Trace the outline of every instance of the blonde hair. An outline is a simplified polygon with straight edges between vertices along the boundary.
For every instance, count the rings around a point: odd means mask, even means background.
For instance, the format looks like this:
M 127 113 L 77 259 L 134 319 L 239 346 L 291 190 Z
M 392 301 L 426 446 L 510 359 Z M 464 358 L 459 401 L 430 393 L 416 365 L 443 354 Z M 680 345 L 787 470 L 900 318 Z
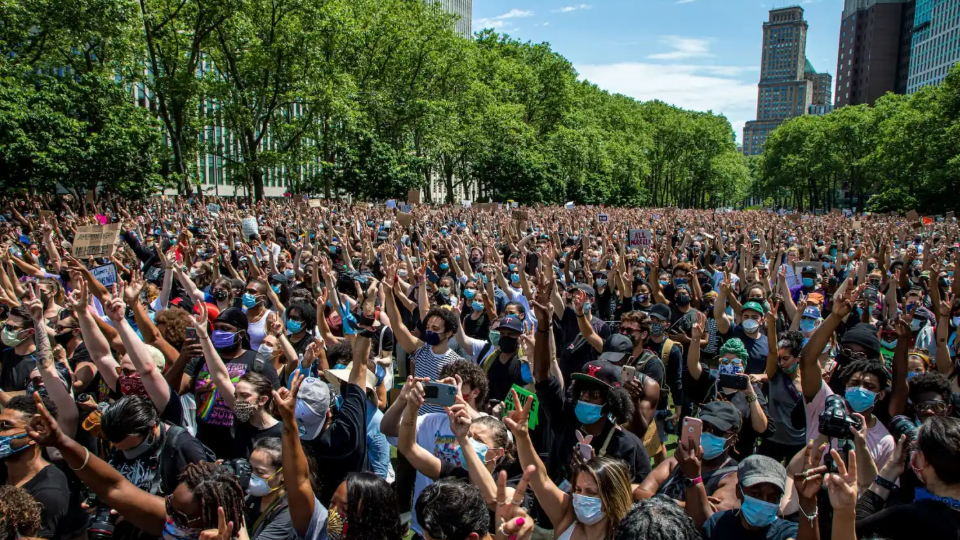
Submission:
M 598 456 L 580 464 L 574 472 L 574 482 L 578 474 L 587 474 L 596 482 L 605 516 L 608 521 L 605 538 L 614 538 L 617 527 L 633 505 L 631 478 L 626 464 L 621 460 L 605 456 Z
M 162 372 L 164 369 L 166 360 L 162 352 L 157 348 L 151 345 L 145 343 L 143 344 L 150 353 L 151 359 L 157 368 Z

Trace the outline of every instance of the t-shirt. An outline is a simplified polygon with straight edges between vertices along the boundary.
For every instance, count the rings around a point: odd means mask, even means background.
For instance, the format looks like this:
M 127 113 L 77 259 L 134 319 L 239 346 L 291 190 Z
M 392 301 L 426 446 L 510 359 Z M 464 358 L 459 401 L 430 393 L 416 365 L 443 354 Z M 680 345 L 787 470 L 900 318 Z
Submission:
M 896 445 L 892 436 L 880 421 L 876 421 L 873 427 L 868 428 L 866 435 L 866 445 L 879 471 L 892 456 Z M 827 396 L 832 395 L 833 391 L 825 384 L 821 382 L 821 389 L 810 403 L 805 403 L 806 423 L 806 440 L 815 439 L 819 436 L 819 417 L 824 409 Z M 832 448 L 840 448 L 837 439 L 831 439 Z
M 486 372 L 489 383 L 487 399 L 501 401 L 505 399 L 513 385 L 523 386 L 526 384 L 523 380 L 521 372 L 521 363 L 518 354 L 514 354 L 505 362 L 501 361 L 501 356 L 499 349 L 491 347 L 489 342 L 477 340 L 471 343 L 470 355 Z M 487 358 L 493 355 L 489 362 L 489 367 L 487 367 Z
M 449 425 L 449 420 L 446 414 L 441 412 L 420 415 L 417 420 L 417 432 L 416 443 L 441 461 L 441 467 L 448 465 L 452 467 L 463 467 L 459 455 L 459 444 Z M 414 485 L 413 500 L 415 502 L 423 490 L 434 482 L 423 474 L 417 472 Z M 412 512 L 410 528 L 422 535 L 422 531 L 416 517 L 416 512 Z M 391 444 L 396 444 L 396 439 L 392 438 Z
M 248 422 L 235 422 L 234 427 L 235 435 L 232 447 L 234 452 L 229 457 L 217 455 L 223 459 L 228 459 L 243 458 L 248 459 L 256 442 L 263 438 L 273 437 L 280 438 L 282 435 L 282 421 L 266 429 L 261 429 Z
M 770 415 L 770 420 L 776 423 L 777 428 L 775 433 L 770 436 L 770 441 L 780 444 L 794 446 L 801 445 L 806 442 L 806 424 L 802 393 L 794 384 L 792 379 L 785 374 L 778 368 L 769 382 L 769 394 L 768 411 Z
M 83 388 L 74 388 L 75 396 L 84 393 L 90 394 L 98 403 L 107 401 L 110 396 L 110 388 L 103 379 L 98 369 L 96 374 L 89 384 Z M 69 361 L 72 370 L 76 372 L 83 364 L 87 363 L 96 366 L 91 358 L 85 343 L 81 342 L 75 350 Z
M 744 368 L 745 373 L 750 374 L 760 374 L 764 373 L 766 366 L 766 361 L 769 353 L 769 349 L 767 337 L 762 328 L 759 335 L 756 339 L 749 337 L 740 325 L 735 326 L 731 326 L 727 333 L 723 335 L 724 340 L 728 340 L 732 338 L 737 338 L 742 341 L 748 353 L 748 360 Z
M 314 505 L 314 509 L 306 534 L 300 538 L 303 540 L 328 540 L 327 530 L 328 512 L 327 507 L 322 504 L 319 500 L 315 498 Z
M 466 316 L 462 321 L 464 332 L 467 336 L 477 339 L 485 339 L 489 336 L 490 322 L 487 315 L 484 311 L 476 320 L 471 316 Z
M 756 530 L 748 530 L 742 526 L 739 511 L 729 510 L 713 513 L 713 515 L 704 523 L 702 534 L 704 540 L 785 540 L 797 537 L 798 524 L 787 520 L 778 518 L 774 523 L 767 527 Z
M 338 411 L 327 428 L 315 439 L 302 441 L 303 446 L 310 451 L 320 466 L 317 472 L 321 485 L 321 492 L 318 497 L 324 506 L 329 505 L 333 493 L 350 472 L 361 472 L 369 470 L 366 437 L 366 395 L 364 390 L 358 386 L 348 383 L 341 383 L 341 392 L 342 400 Z
M 415 366 L 414 373 L 416 377 L 425 377 L 434 381 L 438 379 L 441 369 L 446 365 L 464 358 L 449 348 L 443 355 L 436 355 L 430 345 L 425 345 L 414 352 L 414 358 Z M 443 408 L 437 405 L 429 404 L 423 404 L 420 410 L 421 415 L 433 412 L 442 412 Z
M 944 539 L 956 539 L 960 530 L 960 512 L 941 502 L 932 500 L 923 500 L 909 504 L 890 506 L 872 515 L 861 517 L 860 507 L 862 503 L 858 501 L 858 519 L 856 523 L 857 538 L 867 538 L 880 537 L 891 540 Z
M 261 497 L 248 496 L 244 505 L 244 516 L 251 540 L 294 540 L 298 537 L 292 526 L 288 503 L 285 498 L 274 502 L 275 506 L 271 506 L 269 512 L 260 523 L 256 523 L 261 515 Z M 253 529 L 255 523 L 257 528 Z
M 41 527 L 36 536 L 56 540 L 73 538 L 85 530 L 88 522 L 88 516 L 80 507 L 77 501 L 71 501 L 71 494 L 66 476 L 56 467 L 51 464 L 42 469 L 29 481 L 23 485 L 22 489 L 31 495 L 41 506 Z
M 30 380 L 30 372 L 37 366 L 35 354 L 33 353 L 22 356 L 16 353 L 12 347 L 0 351 L 0 389 L 6 392 L 21 391 L 25 390 Z

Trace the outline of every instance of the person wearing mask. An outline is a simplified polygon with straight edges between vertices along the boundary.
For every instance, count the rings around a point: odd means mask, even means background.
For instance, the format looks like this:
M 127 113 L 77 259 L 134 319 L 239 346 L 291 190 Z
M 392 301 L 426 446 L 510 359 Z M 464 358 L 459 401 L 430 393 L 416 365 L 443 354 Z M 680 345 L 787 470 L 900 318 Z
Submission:
M 259 280 L 249 280 L 246 284 L 242 298 L 242 303 L 245 314 L 246 325 L 240 328 L 245 330 L 252 350 L 257 350 L 268 333 L 267 329 L 277 314 L 266 307 L 267 299 L 266 284 Z
M 781 462 L 788 461 L 805 447 L 806 431 L 806 422 L 804 414 L 800 368 L 800 355 L 806 338 L 798 331 L 788 331 L 778 341 L 775 315 L 767 315 L 767 334 L 769 343 L 777 343 L 777 349 L 770 349 L 766 369 L 766 375 L 769 382 L 769 394 L 768 407 L 771 419 L 775 425 L 775 431 L 769 436 L 763 439 L 758 452 Z M 772 308 L 771 313 L 776 313 Z
M 404 532 L 400 522 L 400 515 L 394 490 L 385 480 L 371 473 L 359 472 L 352 472 L 338 485 L 328 510 L 328 517 L 326 529 L 327 537 L 331 540 L 398 540 L 404 539 Z
M 244 520 L 250 540 L 296 540 L 296 534 L 292 526 L 282 470 L 282 441 L 276 437 L 264 437 L 255 442 L 249 460 L 251 471 L 250 481 L 244 505 Z
M 0 334 L 0 340 L 3 344 L 3 349 L 0 353 L 0 390 L 11 395 L 23 394 L 30 379 L 30 373 L 37 365 L 35 340 L 33 336 L 34 329 L 30 315 L 23 306 L 14 306 L 8 313 Z
M 699 416 L 703 423 L 701 441 L 702 449 L 700 474 L 702 483 L 708 496 L 719 500 L 718 508 L 734 508 L 736 503 L 735 488 L 736 484 L 737 460 L 732 457 L 732 451 L 735 446 L 742 424 L 739 412 L 731 403 L 723 401 L 714 401 L 701 406 Z M 679 466 L 678 455 L 675 454 L 657 466 L 653 471 L 641 484 L 634 494 L 636 498 L 645 499 L 658 495 L 681 501 L 686 500 L 686 489 L 696 478 L 689 478 Z
M 479 288 L 483 285 L 474 280 L 468 279 L 464 285 L 463 293 L 465 306 L 462 310 L 465 315 L 461 322 L 465 336 L 481 340 L 489 335 L 492 318 L 495 317 L 496 311 L 490 313 L 484 300 L 483 291 Z M 494 307 L 491 302 L 490 307 Z M 466 345 L 461 346 L 466 349 Z
M 657 422 L 659 437 L 665 441 L 667 437 L 667 417 L 670 416 L 671 421 L 675 421 L 679 418 L 682 404 L 684 403 L 682 379 L 683 367 L 683 346 L 672 339 L 668 336 L 670 313 L 669 307 L 663 304 L 654 304 L 649 311 L 651 322 L 649 338 L 645 345 L 660 358 L 665 370 L 665 384 L 661 382 L 661 395 L 658 409 Z M 667 399 L 668 392 L 673 398 L 675 410 L 671 414 L 668 408 L 669 403 Z
M 569 480 L 559 487 L 548 475 L 547 470 L 533 446 L 528 427 L 529 415 L 533 400 L 528 399 L 522 409 L 518 408 L 508 413 L 504 421 L 513 433 L 521 466 L 528 469 L 532 466 L 536 469 L 530 479 L 530 485 L 540 506 L 554 526 L 554 539 L 567 540 L 579 538 L 614 539 L 620 520 L 625 516 L 633 501 L 630 473 L 626 463 L 611 456 L 591 454 L 591 458 L 578 454 L 579 459 L 573 460 Z M 512 390 L 515 403 L 519 403 L 519 397 Z
M 424 318 L 426 329 L 423 339 L 416 339 L 401 319 L 394 295 L 394 289 L 397 284 L 395 269 L 388 269 L 384 290 L 386 294 L 386 310 L 397 341 L 406 353 L 413 356 L 414 373 L 415 377 L 424 377 L 435 381 L 444 365 L 463 359 L 449 347 L 449 341 L 459 330 L 459 321 L 457 315 L 451 310 L 438 307 L 430 308 Z M 426 305 L 425 279 L 420 271 L 417 276 L 422 306 Z M 434 405 L 427 405 L 421 409 L 421 414 L 432 412 L 441 412 L 441 408 Z M 366 295 L 372 297 L 368 316 L 372 318 L 374 294 Z
M 229 278 L 219 278 L 212 284 L 210 293 L 216 306 L 221 312 L 231 307 L 235 307 L 235 298 L 233 292 L 233 280 Z
M 463 467 L 456 436 L 446 412 L 422 414 L 418 412 L 416 436 L 416 444 L 441 460 L 447 467 Z M 450 384 L 460 384 L 460 396 L 473 417 L 480 416 L 479 409 L 486 401 L 489 383 L 483 370 L 476 364 L 468 360 L 461 360 L 444 366 L 441 372 L 439 382 Z M 393 440 L 389 441 L 399 448 L 399 433 L 409 401 L 416 388 L 416 383 L 425 380 L 408 376 L 407 382 L 381 421 L 381 432 Z M 424 489 L 433 482 L 432 478 L 416 470 L 413 486 L 413 501 L 416 501 Z M 398 457 L 398 484 L 404 485 L 402 473 L 406 458 L 402 452 Z M 411 529 L 419 534 L 424 534 L 413 514 L 411 522 Z M 416 468 L 408 464 L 412 470 Z
M 496 346 L 491 342 L 471 338 L 466 335 L 462 326 L 457 331 L 457 341 L 466 353 L 469 359 L 479 364 L 486 374 L 489 382 L 488 399 L 499 401 L 505 400 L 512 385 L 524 386 L 533 380 L 529 363 L 520 360 L 520 339 L 524 331 L 524 326 L 520 319 L 513 315 L 507 315 L 497 323 L 494 330 L 498 336 Z M 495 336 L 491 335 L 491 341 Z
M 197 438 L 219 456 L 233 456 L 236 452 L 233 445 L 234 410 L 227 400 L 233 398 L 225 390 L 248 372 L 259 373 L 268 379 L 273 388 L 279 387 L 279 379 L 272 362 L 258 362 L 258 353 L 248 349 L 247 318 L 240 309 L 230 308 L 219 314 L 214 321 L 212 334 L 207 334 L 207 313 L 204 305 L 195 327 L 204 354 L 192 360 L 185 370 L 187 377 L 185 388 L 192 389 L 197 401 Z M 265 402 L 265 396 L 257 394 L 256 403 Z M 249 404 L 254 404 L 254 392 L 247 396 Z M 257 409 L 255 404 L 247 421 L 251 421 Z M 217 359 L 226 369 L 226 373 L 214 363 Z M 269 428 L 276 424 L 271 423 L 260 427 Z M 219 387 L 216 380 L 220 380 Z
M 763 332 L 762 325 L 766 311 L 761 303 L 754 301 L 749 301 L 744 304 L 741 311 L 741 321 L 739 325 L 734 325 L 725 313 L 727 302 L 733 293 L 730 281 L 726 279 L 720 284 L 720 293 L 714 307 L 714 316 L 716 320 L 719 334 L 726 340 L 736 338 L 742 341 L 748 353 L 748 359 L 744 368 L 745 373 L 749 375 L 756 375 L 764 373 L 769 350 L 769 343 L 765 332 Z
M 303 356 L 307 348 L 314 340 L 314 333 L 317 322 L 316 317 L 316 310 L 311 302 L 294 301 L 288 308 L 286 312 L 285 332 L 290 343 L 298 356 Z
M 700 532 L 692 520 L 681 507 L 666 497 L 656 497 L 635 503 L 621 521 L 614 540 L 702 540 Z
M 609 326 L 603 321 L 593 315 L 593 307 L 596 295 L 595 290 L 591 286 L 584 284 L 579 284 L 568 291 L 569 304 L 565 303 L 557 291 L 551 296 L 555 309 L 555 316 L 559 318 L 562 340 L 557 344 L 560 355 L 559 363 L 564 377 L 563 384 L 569 387 L 571 375 L 579 371 L 582 366 L 597 357 L 595 353 L 581 331 L 581 317 L 592 327 L 594 333 L 600 336 L 601 340 L 606 339 L 611 333 Z
M 106 461 L 125 478 L 140 489 L 153 495 L 164 496 L 172 493 L 179 483 L 180 476 L 189 464 L 215 460 L 216 456 L 206 450 L 202 444 L 181 427 L 162 422 L 153 405 L 147 398 L 136 395 L 129 395 L 121 398 L 104 411 L 100 423 L 101 433 L 113 447 L 106 455 Z M 116 524 L 113 536 L 118 539 L 137 539 L 143 534 L 126 520 Z
M 856 531 L 860 538 L 869 538 L 876 534 L 894 540 L 925 538 L 955 538 L 960 527 L 960 418 L 933 416 L 925 421 L 918 430 L 913 452 L 908 451 L 904 443 L 898 444 L 897 455 L 892 459 L 857 503 L 856 510 L 857 514 Z M 884 508 L 886 500 L 894 490 L 899 489 L 892 479 L 898 478 L 909 467 L 923 486 L 916 488 L 913 503 L 895 505 Z
M 650 472 L 650 461 L 642 441 L 634 434 L 618 427 L 630 420 L 635 411 L 629 393 L 623 388 L 621 367 L 603 359 L 584 364 L 582 372 L 572 375 L 573 382 L 567 395 L 556 378 L 548 373 L 541 376 L 537 374 L 536 394 L 553 434 L 550 469 L 544 472 L 559 482 L 564 491 L 569 492 L 569 482 L 563 484 L 562 479 L 570 478 L 569 467 L 581 439 L 588 438 L 596 456 L 608 456 L 620 459 L 626 463 L 631 482 L 639 484 Z M 545 356 L 536 360 L 538 369 L 541 362 L 545 363 L 550 360 Z M 537 343 L 536 347 L 539 354 L 542 347 L 548 353 L 548 348 Z

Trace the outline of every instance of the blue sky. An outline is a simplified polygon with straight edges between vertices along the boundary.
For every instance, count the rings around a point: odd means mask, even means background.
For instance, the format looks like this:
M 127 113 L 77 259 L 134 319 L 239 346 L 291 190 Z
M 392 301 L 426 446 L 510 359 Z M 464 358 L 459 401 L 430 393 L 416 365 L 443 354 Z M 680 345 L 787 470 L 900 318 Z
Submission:
M 473 31 L 490 27 L 524 41 L 546 42 L 572 62 L 580 75 L 606 90 L 627 95 L 642 100 L 658 99 L 684 108 L 725 114 L 733 125 L 739 142 L 744 122 L 755 118 L 763 24 L 771 8 L 802 4 L 808 24 L 807 56 L 818 71 L 835 75 L 841 14 L 843 7 L 842 0 L 647 0 L 595 0 L 577 4 L 568 0 L 473 0 Z

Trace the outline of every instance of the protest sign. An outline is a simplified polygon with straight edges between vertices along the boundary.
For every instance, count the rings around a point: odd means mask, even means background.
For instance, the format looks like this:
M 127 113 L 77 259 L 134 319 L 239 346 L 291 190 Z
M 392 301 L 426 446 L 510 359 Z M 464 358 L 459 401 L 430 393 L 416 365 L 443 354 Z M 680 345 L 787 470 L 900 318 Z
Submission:
M 801 215 L 799 214 L 790 214 L 786 217 L 792 222 L 799 222 L 801 219 Z
M 117 282 L 117 274 L 115 265 L 111 263 L 109 264 L 90 269 L 90 271 L 94 278 L 104 286 L 109 288 Z
M 631 229 L 629 232 L 630 247 L 652 247 L 653 241 L 652 231 L 648 229 Z
M 920 220 L 919 215 L 915 210 L 910 210 L 906 215 L 906 219 L 911 222 L 915 222 Z
M 410 204 L 422 204 L 422 190 L 408 190 L 407 203 Z
M 405 212 L 401 212 L 397 217 L 397 222 L 404 228 L 408 228 L 412 223 L 413 219 L 413 215 Z
M 598 215 L 598 222 L 601 223 L 608 223 L 609 221 L 609 215 L 604 213 L 602 213 Z
M 410 213 L 413 207 L 409 204 L 404 204 L 400 206 L 400 211 L 406 213 Z
M 242 219 L 241 223 L 241 227 L 244 237 L 248 240 L 255 235 L 259 234 L 259 228 L 258 223 L 256 217 L 249 216 Z
M 859 220 L 854 220 L 853 223 L 853 227 L 854 231 L 858 231 L 862 230 L 862 222 Z
M 566 209 L 572 209 L 575 207 L 575 203 L 571 201 L 566 203 L 565 202 L 564 207 Z
M 292 199 L 294 203 L 300 203 L 304 202 L 305 198 L 304 195 L 300 194 L 296 194 L 292 196 Z
M 528 221 L 529 217 L 528 216 L 528 212 L 524 211 L 517 210 L 512 212 L 512 215 L 516 220 L 521 221 Z
M 120 232 L 120 223 L 105 225 L 82 226 L 78 230 L 72 245 L 73 248 L 72 253 L 75 257 L 82 258 L 91 257 L 108 257 L 114 254 L 116 250 Z
M 391 199 L 386 201 L 386 208 L 389 209 L 395 209 L 397 206 L 397 202 L 395 199 Z
M 521 404 L 514 403 L 513 397 L 513 393 L 508 393 L 503 403 L 505 412 L 517 410 L 517 408 L 524 408 L 528 399 L 533 399 L 528 420 L 528 429 L 535 429 L 537 425 L 539 416 L 539 401 L 536 394 L 514 384 L 512 388 L 516 393 Z
M 221 210 L 221 209 L 220 205 L 219 205 L 211 203 L 207 205 L 207 209 L 209 213 L 214 214 L 219 214 Z
M 519 204 L 516 202 L 511 202 L 511 208 L 518 208 Z
M 471 208 L 472 206 L 472 202 L 471 200 L 463 199 L 462 202 L 462 207 L 465 208 Z
M 321 200 L 319 199 L 310 199 L 307 201 L 309 209 L 310 208 L 320 208 L 321 206 Z

